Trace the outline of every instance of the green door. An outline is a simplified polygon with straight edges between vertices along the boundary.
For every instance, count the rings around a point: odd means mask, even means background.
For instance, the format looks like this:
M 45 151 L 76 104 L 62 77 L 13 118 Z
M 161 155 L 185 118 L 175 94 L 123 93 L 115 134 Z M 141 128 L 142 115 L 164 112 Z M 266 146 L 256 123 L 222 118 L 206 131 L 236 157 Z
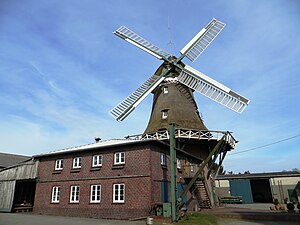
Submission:
M 298 204 L 298 201 L 297 194 L 295 189 L 288 189 L 288 194 L 290 202 L 292 202 L 296 204 L 297 202 Z
M 253 203 L 253 199 L 252 194 L 250 180 L 248 179 L 237 179 L 233 180 L 229 180 L 230 186 L 231 196 L 241 196 L 243 201 L 243 203 Z

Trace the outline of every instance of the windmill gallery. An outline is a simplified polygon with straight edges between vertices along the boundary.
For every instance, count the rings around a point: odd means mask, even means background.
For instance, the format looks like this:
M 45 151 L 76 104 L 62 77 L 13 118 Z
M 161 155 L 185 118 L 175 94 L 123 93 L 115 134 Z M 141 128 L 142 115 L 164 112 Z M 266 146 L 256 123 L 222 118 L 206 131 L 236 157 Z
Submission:
M 147 126 L 143 134 L 130 136 L 124 139 L 107 140 L 103 141 L 96 139 L 96 143 L 51 152 L 34 156 L 34 161 L 38 163 L 38 168 L 33 212 L 37 213 L 59 215 L 126 219 L 156 214 L 171 217 L 173 221 L 178 220 L 179 210 L 195 210 L 214 207 L 218 202 L 212 187 L 216 173 L 216 166 L 221 166 L 227 152 L 235 148 L 236 141 L 231 133 L 222 131 L 209 131 L 201 119 L 193 94 L 194 90 L 236 112 L 241 113 L 249 103 L 249 100 L 204 74 L 182 62 L 185 57 L 193 63 L 222 30 L 225 24 L 213 18 L 180 52 L 181 54 L 178 58 L 157 47 L 124 26 L 120 27 L 114 34 L 163 61 L 161 65 L 152 76 L 135 91 L 110 112 L 119 121 L 123 120 L 152 92 L 154 96 L 151 115 Z M 6 208 L 11 208 L 14 203 L 10 202 Z

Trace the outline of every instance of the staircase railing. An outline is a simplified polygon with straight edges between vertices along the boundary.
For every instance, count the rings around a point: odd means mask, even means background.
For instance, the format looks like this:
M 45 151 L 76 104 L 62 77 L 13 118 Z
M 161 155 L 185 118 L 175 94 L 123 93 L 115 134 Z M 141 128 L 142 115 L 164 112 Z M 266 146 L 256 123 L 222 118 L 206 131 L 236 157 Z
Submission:
M 209 200 L 210 206 L 210 207 L 213 206 L 213 196 L 212 187 L 210 183 L 210 179 L 208 177 L 207 179 L 208 169 L 207 165 L 204 169 L 203 174 L 203 183 Z
M 203 172 L 208 163 L 211 159 L 213 155 L 217 153 L 223 146 L 224 142 L 226 142 L 227 137 L 227 133 L 223 135 L 223 137 L 218 142 L 217 144 L 214 148 L 210 153 L 208 157 L 202 162 L 199 168 L 199 169 L 194 176 L 187 185 L 185 189 L 182 192 L 179 198 L 178 199 L 177 208 L 179 208 L 179 209 L 183 206 L 182 199 L 187 193 L 191 188 L 195 182 Z

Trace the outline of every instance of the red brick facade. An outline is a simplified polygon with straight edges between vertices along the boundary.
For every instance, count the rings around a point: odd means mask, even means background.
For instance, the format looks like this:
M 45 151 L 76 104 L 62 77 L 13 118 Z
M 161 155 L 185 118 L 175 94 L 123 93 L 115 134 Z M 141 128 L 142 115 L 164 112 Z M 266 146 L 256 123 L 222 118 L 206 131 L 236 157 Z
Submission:
M 162 203 L 162 194 L 161 185 L 162 181 L 169 181 L 169 157 L 166 153 L 166 166 L 161 166 L 160 156 L 162 152 L 169 152 L 168 147 L 154 141 L 146 142 L 134 143 L 112 147 L 105 147 L 75 151 L 66 151 L 56 154 L 50 154 L 43 156 L 38 156 L 39 160 L 38 179 L 36 190 L 34 209 L 35 213 L 70 216 L 125 219 L 151 215 L 151 210 L 155 204 Z M 124 203 L 113 203 L 113 184 L 125 184 Z M 100 203 L 90 203 L 91 185 L 101 185 L 101 199 Z M 80 186 L 79 203 L 70 203 L 70 190 L 73 185 Z M 114 163 L 114 152 L 125 152 L 125 164 L 116 166 Z M 52 186 L 60 186 L 59 203 L 51 203 L 52 191 Z M 92 168 L 92 157 L 97 154 L 102 154 L 102 166 L 99 168 Z M 72 169 L 73 161 L 74 157 L 82 157 L 82 164 L 80 169 Z M 63 159 L 63 169 L 60 171 L 55 170 L 55 161 L 58 159 Z M 178 181 L 182 181 L 181 169 L 178 172 Z

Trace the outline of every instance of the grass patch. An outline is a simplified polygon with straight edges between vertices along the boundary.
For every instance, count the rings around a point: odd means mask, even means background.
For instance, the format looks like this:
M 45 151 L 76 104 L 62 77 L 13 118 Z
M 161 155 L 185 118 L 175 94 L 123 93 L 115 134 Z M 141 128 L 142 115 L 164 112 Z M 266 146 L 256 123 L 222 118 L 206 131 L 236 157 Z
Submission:
M 216 216 L 202 213 L 192 213 L 194 214 L 190 214 L 185 218 L 181 220 L 177 223 L 173 223 L 174 225 L 178 224 L 179 225 L 217 225 L 217 218 Z M 167 223 L 155 223 L 155 221 L 154 220 L 154 225 L 158 225 L 169 224 Z
M 217 218 L 216 216 L 202 213 L 194 213 L 187 216 L 187 217 L 178 223 L 178 224 L 183 225 L 200 225 L 198 224 L 205 225 L 217 225 Z

